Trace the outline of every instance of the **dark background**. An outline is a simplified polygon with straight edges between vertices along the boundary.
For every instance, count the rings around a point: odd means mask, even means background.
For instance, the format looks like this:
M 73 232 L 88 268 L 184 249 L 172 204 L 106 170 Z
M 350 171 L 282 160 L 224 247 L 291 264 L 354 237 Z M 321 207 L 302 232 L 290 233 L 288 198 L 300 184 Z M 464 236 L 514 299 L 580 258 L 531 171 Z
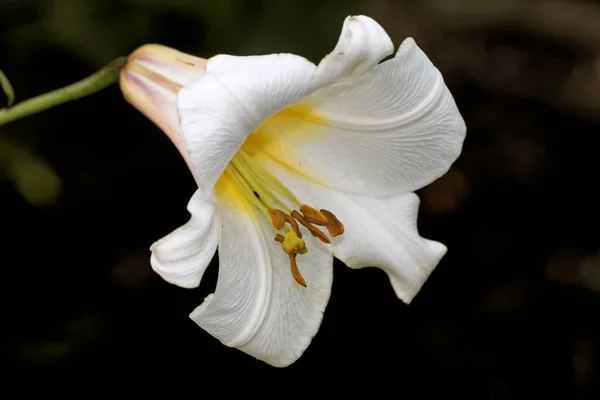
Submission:
M 336 43 L 345 16 L 361 13 L 375 18 L 398 44 L 411 35 L 441 70 L 467 123 L 468 132 L 462 155 L 447 175 L 418 193 L 422 200 L 419 223 L 422 236 L 446 243 L 450 250 L 410 307 L 397 300 L 384 273 L 376 269 L 350 270 L 336 259 L 333 292 L 319 333 L 303 356 L 287 369 L 276 369 L 221 344 L 188 319 L 188 315 L 214 287 L 217 274 L 216 258 L 199 289 L 185 290 L 163 282 L 149 267 L 149 245 L 189 219 L 185 207 L 195 185 L 182 159 L 164 134 L 124 101 L 116 85 L 100 93 L 0 128 L 0 226 L 3 238 L 0 253 L 1 354 L 5 364 L 2 387 L 16 383 L 23 389 L 66 392 L 84 383 L 88 391 L 103 388 L 149 393 L 160 387 L 201 397 L 210 389 L 221 395 L 240 388 L 245 393 L 312 396 L 324 387 L 335 395 L 356 394 L 361 387 L 393 398 L 558 399 L 599 399 L 600 327 L 600 197 L 598 193 L 600 136 L 600 1 L 566 0 L 352 0 L 224 0 L 0 0 L 0 67 L 11 80 L 19 101 L 74 82 L 145 43 L 158 42 L 205 58 L 217 53 L 239 54 L 298 53 L 317 63 Z

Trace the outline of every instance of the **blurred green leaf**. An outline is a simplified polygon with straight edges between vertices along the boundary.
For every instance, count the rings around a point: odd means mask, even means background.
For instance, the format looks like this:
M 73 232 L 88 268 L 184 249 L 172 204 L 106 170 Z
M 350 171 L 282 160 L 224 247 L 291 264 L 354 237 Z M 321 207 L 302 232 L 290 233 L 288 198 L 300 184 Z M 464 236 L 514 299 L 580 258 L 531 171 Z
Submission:
M 8 102 L 8 106 L 12 106 L 13 102 L 14 104 L 15 96 L 14 91 L 12 86 L 10 82 L 4 73 L 0 69 L 0 85 L 2 89 L 7 97 Z
M 23 197 L 31 204 L 37 206 L 41 206 L 54 203 L 59 197 L 61 190 L 61 182 L 54 172 L 45 162 L 34 156 L 17 161 L 12 164 L 9 175 Z
M 0 140 L 0 173 L 13 181 L 17 189 L 27 202 L 35 206 L 43 206 L 55 203 L 60 195 L 62 187 L 62 182 L 51 167 L 47 164 L 45 160 L 22 145 L 4 140 Z

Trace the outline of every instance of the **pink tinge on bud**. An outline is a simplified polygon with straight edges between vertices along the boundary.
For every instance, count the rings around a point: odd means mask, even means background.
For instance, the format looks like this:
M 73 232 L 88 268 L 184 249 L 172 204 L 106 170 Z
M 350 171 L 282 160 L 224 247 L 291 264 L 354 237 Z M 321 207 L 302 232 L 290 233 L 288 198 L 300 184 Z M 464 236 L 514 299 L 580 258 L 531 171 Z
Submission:
M 125 99 L 165 132 L 180 152 L 191 170 L 189 158 L 180 134 L 180 127 L 177 106 L 177 91 L 188 83 L 201 79 L 206 71 L 206 59 L 189 55 L 168 47 L 156 44 L 147 44 L 134 51 L 128 58 L 128 62 L 121 72 L 120 81 L 120 86 Z

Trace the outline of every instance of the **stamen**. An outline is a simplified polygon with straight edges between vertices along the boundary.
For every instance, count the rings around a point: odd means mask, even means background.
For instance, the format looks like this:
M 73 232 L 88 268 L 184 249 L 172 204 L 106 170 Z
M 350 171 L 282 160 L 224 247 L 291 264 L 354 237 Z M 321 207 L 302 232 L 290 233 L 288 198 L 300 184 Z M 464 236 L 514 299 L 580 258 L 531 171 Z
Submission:
M 296 258 L 298 254 L 304 254 L 308 251 L 298 224 L 303 225 L 312 235 L 326 244 L 332 243 L 327 235 L 313 225 L 326 227 L 329 233 L 333 238 L 344 233 L 344 225 L 328 210 L 318 210 L 305 204 L 301 204 L 291 192 L 276 178 L 263 168 L 253 158 L 240 149 L 223 172 L 236 182 L 246 198 L 269 220 L 274 229 L 286 234 L 276 233 L 274 240 L 282 245 L 282 250 L 289 256 L 291 273 L 297 283 L 306 288 L 306 282 L 299 270 Z M 299 208 L 300 212 L 289 208 L 293 203 Z M 283 194 L 286 204 L 277 196 Z
M 282 182 L 267 171 L 258 163 L 253 160 L 246 152 L 240 149 L 237 154 L 239 154 L 250 167 L 251 170 L 265 182 L 267 182 L 270 184 L 285 197 L 290 200 L 297 205 L 300 206 L 301 203 L 298 200 L 293 194 Z
M 246 195 L 245 197 L 249 199 L 252 204 L 257 207 L 266 218 L 270 218 L 269 217 L 268 209 L 262 201 L 264 199 L 259 199 L 255 196 L 253 191 L 248 185 L 238 170 L 230 164 L 225 168 L 225 173 L 229 175 L 232 179 L 232 180 L 236 181 L 245 193 Z
M 334 237 L 338 236 L 344 233 L 344 226 L 337 218 L 334 214 L 327 210 L 321 209 L 320 212 L 324 214 L 328 221 L 326 227 L 331 236 Z
M 302 238 L 302 234 L 300 230 L 299 229 L 298 225 L 292 216 L 288 215 L 285 216 L 287 222 L 290 224 L 293 230 L 299 238 Z
M 249 169 L 234 156 L 230 163 L 237 169 L 246 181 L 251 190 L 259 195 L 260 200 L 269 208 L 274 209 L 275 207 L 269 199 L 273 197 L 272 194 L 265 190 L 259 185 L 257 183 L 252 176 Z
M 278 203 L 282 208 L 288 212 L 292 210 L 283 202 L 277 198 L 277 197 L 271 190 L 264 180 L 264 178 L 257 174 L 255 170 L 256 163 L 253 163 L 250 158 L 239 157 L 236 161 L 237 163 L 242 164 L 244 169 L 249 175 L 250 184 L 258 186 L 263 193 L 263 196 L 267 197 Z
M 300 206 L 300 210 L 306 220 L 311 223 L 318 225 L 323 226 L 327 225 L 328 221 L 325 215 L 324 215 L 319 211 L 309 206 L 303 204 Z
M 283 228 L 285 224 L 286 220 L 286 214 L 282 211 L 275 209 L 270 208 L 272 209 L 268 209 L 268 211 L 271 217 L 272 226 L 277 230 L 279 230 Z
M 312 235 L 313 236 L 319 238 L 322 242 L 326 244 L 330 244 L 331 243 L 328 237 L 322 232 L 313 226 L 307 221 L 305 219 L 300 213 L 295 210 L 291 212 L 292 217 L 298 220 L 301 224 L 307 228 Z

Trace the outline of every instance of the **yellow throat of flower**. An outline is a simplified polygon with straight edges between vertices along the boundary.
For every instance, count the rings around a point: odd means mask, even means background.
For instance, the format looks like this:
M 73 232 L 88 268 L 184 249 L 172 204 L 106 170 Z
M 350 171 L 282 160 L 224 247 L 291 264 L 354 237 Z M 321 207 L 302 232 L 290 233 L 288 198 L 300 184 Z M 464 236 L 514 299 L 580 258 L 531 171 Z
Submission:
M 274 240 L 281 243 L 283 251 L 289 255 L 290 265 L 292 275 L 297 283 L 307 288 L 307 283 L 298 269 L 296 258 L 298 254 L 304 254 L 308 251 L 298 224 L 303 225 L 311 234 L 325 244 L 331 244 L 329 237 L 316 226 L 325 227 L 331 236 L 335 237 L 344 233 L 344 226 L 332 212 L 323 209 L 318 210 L 307 205 L 301 204 L 291 191 L 280 181 L 260 165 L 242 148 L 235 155 L 223 173 L 238 186 L 244 197 L 268 219 L 276 232 Z

